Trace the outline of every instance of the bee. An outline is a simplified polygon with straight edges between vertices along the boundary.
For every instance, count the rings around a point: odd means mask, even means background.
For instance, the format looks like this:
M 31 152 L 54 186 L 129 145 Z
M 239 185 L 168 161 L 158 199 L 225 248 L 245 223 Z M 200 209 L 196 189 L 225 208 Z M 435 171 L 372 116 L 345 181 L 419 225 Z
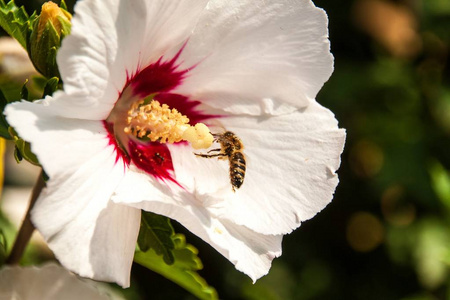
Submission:
M 195 155 L 206 158 L 218 157 L 220 159 L 228 159 L 229 163 L 229 174 L 233 192 L 241 187 L 244 181 L 245 174 L 246 168 L 246 161 L 243 152 L 244 147 L 242 142 L 233 132 L 227 131 L 220 134 L 213 134 L 214 141 L 220 143 L 221 147 L 220 149 L 213 149 L 207 152 L 207 154 L 194 153 Z M 219 152 L 215 154 L 208 154 L 212 152 Z

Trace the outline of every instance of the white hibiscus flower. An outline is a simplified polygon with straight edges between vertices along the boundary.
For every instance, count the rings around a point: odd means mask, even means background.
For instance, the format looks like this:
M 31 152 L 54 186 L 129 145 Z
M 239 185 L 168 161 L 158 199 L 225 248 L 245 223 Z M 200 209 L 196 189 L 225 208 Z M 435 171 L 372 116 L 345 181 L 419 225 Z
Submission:
M 71 33 L 63 42 L 57 58 L 65 89 L 41 101 L 13 103 L 6 107 L 7 120 L 25 140 L 29 142 L 50 179 L 32 211 L 32 220 L 62 264 L 80 275 L 127 286 L 140 222 L 140 209 L 164 215 L 176 220 L 211 245 L 254 280 L 266 274 L 273 259 L 281 254 L 282 237 L 324 208 L 331 200 L 338 181 L 336 174 L 345 137 L 332 113 L 315 102 L 315 96 L 332 72 L 332 57 L 329 51 L 326 14 L 309 0 L 209 0 L 184 0 L 176 1 L 154 0 L 86 0 L 77 2 Z M 182 139 L 186 129 L 198 123 L 206 124 L 214 135 L 231 130 L 244 145 L 246 171 L 230 176 L 230 165 L 227 159 L 205 158 L 195 155 L 209 150 L 194 150 L 192 146 L 206 148 L 210 145 L 200 135 Z M 246 177 L 240 187 L 231 183 L 234 175 L 242 179 Z M 211 149 L 221 148 L 215 143 Z
M 86 300 L 124 300 L 124 297 L 105 284 L 78 278 L 59 265 L 52 263 L 48 263 L 38 267 L 34 266 L 30 267 L 10 266 L 6 266 L 0 270 L 0 298 L 12 300 L 34 300 L 38 299 L 53 300 L 77 300 L 81 299 Z

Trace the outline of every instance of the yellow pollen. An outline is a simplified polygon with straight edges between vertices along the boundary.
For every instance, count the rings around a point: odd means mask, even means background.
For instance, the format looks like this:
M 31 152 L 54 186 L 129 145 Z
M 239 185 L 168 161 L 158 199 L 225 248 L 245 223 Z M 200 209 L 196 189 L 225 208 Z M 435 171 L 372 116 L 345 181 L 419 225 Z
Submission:
M 194 126 L 189 125 L 189 118 L 179 112 L 175 109 L 170 109 L 168 105 L 164 104 L 161 105 L 158 101 L 154 100 L 145 105 L 145 100 L 141 100 L 134 103 L 128 112 L 127 125 L 124 129 L 125 133 L 134 135 L 139 138 L 148 138 L 151 142 L 170 143 L 185 141 L 189 141 L 194 149 L 204 149 L 209 148 L 212 144 L 214 139 L 207 126 L 202 123 L 198 123 Z
M 206 149 L 210 147 L 212 145 L 214 138 L 210 132 L 208 127 L 204 124 L 202 123 L 198 123 L 194 126 L 192 126 L 187 129 L 182 136 L 183 140 L 185 140 L 191 143 L 191 146 L 195 149 Z

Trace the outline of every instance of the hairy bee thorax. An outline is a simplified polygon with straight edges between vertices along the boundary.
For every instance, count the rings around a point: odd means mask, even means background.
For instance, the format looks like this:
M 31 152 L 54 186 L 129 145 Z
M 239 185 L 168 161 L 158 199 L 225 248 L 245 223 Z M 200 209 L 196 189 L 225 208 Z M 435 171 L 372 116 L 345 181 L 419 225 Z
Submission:
M 124 129 L 124 133 L 133 135 L 141 139 L 146 138 L 153 142 L 168 143 L 174 143 L 182 141 L 188 141 L 194 149 L 204 149 L 208 148 L 212 145 L 214 138 L 206 125 L 202 123 L 197 123 L 194 127 L 189 124 L 189 118 L 179 112 L 174 108 L 171 109 L 166 103 L 161 105 L 158 101 L 154 100 L 147 101 L 145 98 L 132 104 L 128 112 L 127 121 L 127 125 Z

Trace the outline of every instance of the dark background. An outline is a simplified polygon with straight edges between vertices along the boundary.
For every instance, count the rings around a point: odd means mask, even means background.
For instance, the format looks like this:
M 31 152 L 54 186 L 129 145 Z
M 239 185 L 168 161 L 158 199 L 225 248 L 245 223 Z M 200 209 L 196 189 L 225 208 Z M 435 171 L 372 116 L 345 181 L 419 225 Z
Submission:
M 205 267 L 200 273 L 208 283 L 216 288 L 221 299 L 438 299 L 449 299 L 450 231 L 450 179 L 448 171 L 450 167 L 450 92 L 448 58 L 450 35 L 450 0 L 387 1 L 379 0 L 317 0 L 314 4 L 325 9 L 329 17 L 331 50 L 335 57 L 335 71 L 318 96 L 317 101 L 332 110 L 348 135 L 339 175 L 340 182 L 333 201 L 327 208 L 284 239 L 282 257 L 275 260 L 269 274 L 253 285 L 250 279 L 234 269 L 233 265 L 206 244 L 177 224 L 176 231 L 186 234 L 188 242 L 196 246 Z M 132 278 L 132 288 L 125 292 L 129 299 L 194 299 L 187 292 L 159 275 L 134 264 Z M 41 6 L 44 1 L 15 1 L 25 5 L 30 13 Z M 75 1 L 68 1 L 69 8 Z

